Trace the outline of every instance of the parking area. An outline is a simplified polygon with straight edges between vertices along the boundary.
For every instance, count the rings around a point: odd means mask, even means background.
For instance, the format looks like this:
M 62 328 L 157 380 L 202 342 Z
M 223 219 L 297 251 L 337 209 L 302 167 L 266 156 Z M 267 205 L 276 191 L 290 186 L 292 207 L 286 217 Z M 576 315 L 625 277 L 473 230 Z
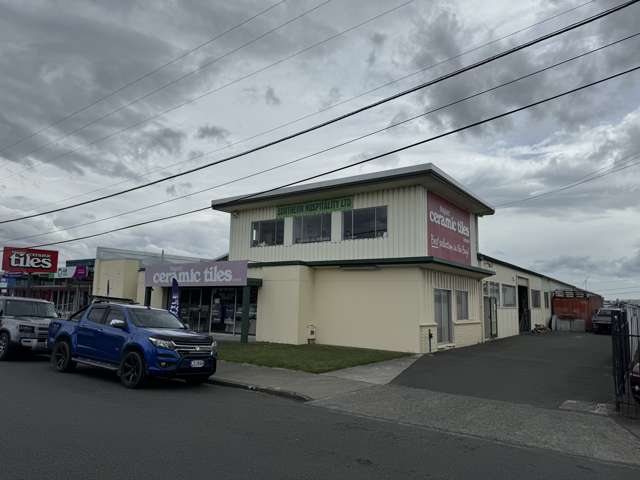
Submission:
M 522 335 L 468 347 L 423 356 L 395 379 L 393 383 L 411 387 L 531 405 L 548 408 L 558 408 L 567 400 L 595 403 L 608 403 L 613 401 L 613 387 L 611 359 L 611 337 L 607 335 L 596 335 L 588 333 L 574 333 L 554 332 L 541 335 Z

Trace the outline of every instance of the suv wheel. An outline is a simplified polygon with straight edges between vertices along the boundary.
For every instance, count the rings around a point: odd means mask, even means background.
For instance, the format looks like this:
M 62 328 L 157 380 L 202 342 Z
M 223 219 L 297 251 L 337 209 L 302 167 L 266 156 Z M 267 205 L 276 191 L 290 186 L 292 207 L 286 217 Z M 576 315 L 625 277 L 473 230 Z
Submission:
M 75 368 L 76 364 L 71 358 L 71 348 L 68 342 L 64 340 L 55 342 L 51 356 L 51 364 L 58 372 L 69 372 Z
M 144 385 L 146 378 L 146 367 L 143 358 L 138 352 L 133 351 L 127 353 L 122 360 L 119 371 L 120 378 L 122 383 L 125 387 L 133 389 L 142 387 Z
M 10 351 L 10 338 L 8 332 L 0 332 L 0 361 L 5 360 L 8 358 Z

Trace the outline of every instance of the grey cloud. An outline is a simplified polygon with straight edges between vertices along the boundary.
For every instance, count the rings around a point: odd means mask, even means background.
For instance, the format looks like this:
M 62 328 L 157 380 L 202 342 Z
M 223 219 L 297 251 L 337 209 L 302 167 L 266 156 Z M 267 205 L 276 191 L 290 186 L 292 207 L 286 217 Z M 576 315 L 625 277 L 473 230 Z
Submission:
M 177 184 L 173 184 L 165 188 L 165 192 L 171 197 L 175 197 L 179 195 L 185 194 L 194 187 L 191 182 L 182 182 Z
M 227 143 L 230 132 L 226 129 L 215 125 L 208 124 L 200 127 L 198 129 L 195 136 L 199 139 L 212 139 L 219 143 Z
M 273 87 L 270 86 L 266 89 L 264 97 L 265 101 L 268 105 L 276 106 L 281 104 L 281 100 L 277 95 Z

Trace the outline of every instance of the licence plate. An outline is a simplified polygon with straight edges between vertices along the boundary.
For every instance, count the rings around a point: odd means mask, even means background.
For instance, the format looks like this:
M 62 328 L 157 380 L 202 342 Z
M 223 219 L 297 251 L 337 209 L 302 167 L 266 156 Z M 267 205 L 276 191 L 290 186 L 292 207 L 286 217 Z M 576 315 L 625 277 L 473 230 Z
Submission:
M 205 361 L 203 360 L 191 360 L 190 364 L 191 368 L 201 368 L 205 366 Z

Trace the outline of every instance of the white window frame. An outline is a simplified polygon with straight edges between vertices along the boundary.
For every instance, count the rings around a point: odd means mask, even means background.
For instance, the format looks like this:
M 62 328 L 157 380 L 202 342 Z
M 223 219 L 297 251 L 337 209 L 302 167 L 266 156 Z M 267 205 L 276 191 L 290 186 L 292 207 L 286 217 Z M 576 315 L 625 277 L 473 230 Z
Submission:
M 517 288 L 515 285 L 507 284 L 502 283 L 504 284 L 500 284 L 503 303 L 501 303 L 501 306 L 505 308 L 516 308 L 518 303 L 517 300 Z M 512 288 L 514 293 L 514 300 L 513 304 L 505 304 L 504 301 L 505 297 L 504 290 L 505 287 L 510 288 Z
M 469 294 L 468 290 L 459 289 L 455 289 L 453 293 L 455 298 L 456 312 L 455 317 L 456 321 L 466 321 L 470 320 L 469 303 Z M 460 318 L 460 314 L 458 306 L 458 293 L 464 294 L 466 301 L 466 318 Z

